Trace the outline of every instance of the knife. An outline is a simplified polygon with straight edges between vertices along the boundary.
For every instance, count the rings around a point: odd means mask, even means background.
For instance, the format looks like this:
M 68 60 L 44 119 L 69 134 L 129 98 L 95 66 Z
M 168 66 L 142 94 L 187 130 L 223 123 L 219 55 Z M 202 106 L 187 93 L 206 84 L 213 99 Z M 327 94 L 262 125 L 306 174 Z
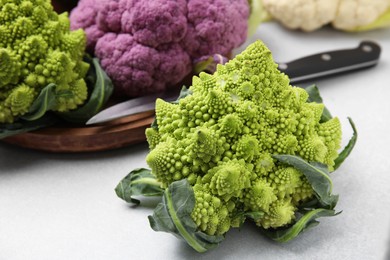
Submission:
M 290 77 L 290 85 L 309 80 L 348 72 L 375 66 L 379 60 L 381 49 L 377 43 L 370 41 L 362 41 L 357 48 L 329 51 L 308 56 L 285 63 L 278 63 L 278 69 Z M 102 123 L 114 120 L 120 118 L 140 113 L 154 110 L 155 106 L 155 99 L 161 98 L 168 102 L 176 100 L 178 96 L 178 90 L 176 91 L 158 93 L 137 98 L 114 105 L 102 111 L 91 118 L 86 124 L 89 125 Z

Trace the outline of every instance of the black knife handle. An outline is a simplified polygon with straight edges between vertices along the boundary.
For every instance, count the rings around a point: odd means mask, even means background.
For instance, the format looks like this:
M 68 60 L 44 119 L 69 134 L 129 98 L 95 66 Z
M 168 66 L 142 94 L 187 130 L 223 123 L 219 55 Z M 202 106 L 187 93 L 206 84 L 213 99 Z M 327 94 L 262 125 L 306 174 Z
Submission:
M 357 48 L 324 52 L 312 55 L 286 63 L 280 63 L 278 69 L 288 75 L 292 83 L 300 82 L 314 78 L 318 78 L 360 69 L 375 66 L 378 62 L 381 51 L 380 47 L 377 43 L 370 41 L 362 41 Z

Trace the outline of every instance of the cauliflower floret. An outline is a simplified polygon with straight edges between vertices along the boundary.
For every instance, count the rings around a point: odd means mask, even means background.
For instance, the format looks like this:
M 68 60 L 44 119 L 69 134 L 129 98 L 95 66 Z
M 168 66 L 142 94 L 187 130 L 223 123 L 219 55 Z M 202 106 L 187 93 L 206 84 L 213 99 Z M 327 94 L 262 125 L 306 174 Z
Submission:
M 88 49 L 102 60 L 102 66 L 113 81 L 116 93 L 130 97 L 138 96 L 163 90 L 180 82 L 192 71 L 192 62 L 203 56 L 217 54 L 227 56 L 233 48 L 237 47 L 246 40 L 247 28 L 247 20 L 249 16 L 249 6 L 247 0 L 228 1 L 222 0 L 147 0 L 143 1 L 125 0 L 110 1 L 106 0 L 81 0 L 78 5 L 71 13 L 71 25 L 72 29 L 84 28 L 88 38 Z
M 305 31 L 312 31 L 331 23 L 335 28 L 349 31 L 371 29 L 386 26 L 390 23 L 389 15 L 386 16 L 390 9 L 390 0 L 282 0 L 278 1 L 270 0 L 263 0 L 264 7 L 271 15 L 285 26 L 292 29 L 301 29 Z
M 372 23 L 383 13 L 390 8 L 390 0 L 340 0 L 338 10 L 338 14 L 333 20 L 333 27 L 344 30 L 349 30 L 353 29 L 357 27 L 364 26 L 368 25 Z
M 305 31 L 313 31 L 333 21 L 337 12 L 339 0 L 281 0 L 277 1 L 271 0 L 263 0 L 264 6 L 271 16 L 282 22 L 287 27 L 293 29 L 301 29 Z

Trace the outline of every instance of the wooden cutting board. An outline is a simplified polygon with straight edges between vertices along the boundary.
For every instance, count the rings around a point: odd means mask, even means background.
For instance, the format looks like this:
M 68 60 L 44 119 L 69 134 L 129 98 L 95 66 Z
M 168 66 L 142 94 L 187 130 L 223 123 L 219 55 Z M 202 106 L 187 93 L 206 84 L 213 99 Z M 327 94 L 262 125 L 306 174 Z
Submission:
M 150 126 L 154 119 L 154 111 L 150 112 L 146 112 L 126 117 L 100 125 L 94 126 L 79 126 L 59 125 L 13 136 L 3 139 L 4 142 L 22 147 L 49 152 L 62 153 L 92 152 L 109 150 L 124 147 L 129 145 L 144 142 L 146 139 L 144 130 Z

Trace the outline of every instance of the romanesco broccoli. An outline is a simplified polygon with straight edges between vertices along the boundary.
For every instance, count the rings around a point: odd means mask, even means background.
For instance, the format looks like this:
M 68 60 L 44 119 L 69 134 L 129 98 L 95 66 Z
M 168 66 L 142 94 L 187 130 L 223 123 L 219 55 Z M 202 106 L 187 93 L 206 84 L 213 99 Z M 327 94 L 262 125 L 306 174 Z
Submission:
M 74 109 L 85 101 L 87 97 L 87 86 L 83 79 L 88 69 L 88 64 L 82 61 L 86 43 L 85 33 L 81 30 L 70 32 L 70 24 L 67 13 L 59 14 L 55 13 L 49 0 L 0 0 L 0 123 L 11 123 L 28 112 L 33 102 L 44 87 L 51 83 L 56 84 L 57 104 L 53 110 L 62 112 Z
M 295 211 L 299 203 L 315 196 L 303 173 L 291 167 L 279 163 L 270 156 L 276 154 L 284 154 L 297 155 L 306 160 L 319 162 L 327 165 L 332 171 L 340 147 L 341 137 L 341 128 L 339 120 L 335 118 L 323 123 L 319 122 L 325 105 L 316 103 L 307 103 L 308 95 L 304 89 L 290 86 L 288 77 L 278 71 L 270 52 L 259 40 L 225 65 L 218 65 L 215 75 L 203 73 L 193 79 L 192 94 L 180 100 L 178 104 L 168 103 L 159 99 L 156 104 L 156 116 L 158 129 L 150 129 L 146 131 L 151 150 L 146 159 L 153 173 L 165 188 L 174 181 L 186 178 L 194 187 L 196 204 L 192 215 L 200 230 L 210 235 L 222 235 L 236 222 L 234 218 L 236 210 L 242 208 L 246 211 L 262 211 L 266 214 L 256 223 L 264 228 L 276 228 L 292 223 Z
M 336 170 L 352 150 L 357 139 L 357 134 L 353 122 L 349 119 L 355 134 L 342 152 L 338 153 L 341 142 L 341 126 L 338 118 L 333 118 L 323 104 L 317 88 L 313 86 L 304 89 L 291 86 L 288 77 L 278 70 L 270 52 L 262 42 L 258 41 L 224 65 L 218 65 L 214 75 L 203 73 L 193 79 L 193 86 L 181 93 L 179 101 L 169 103 L 160 99 L 156 101 L 156 122 L 145 132 L 151 150 L 145 159 L 151 169 L 137 169 L 124 178 L 116 188 L 117 195 L 128 202 L 139 203 L 132 195 L 162 196 L 162 202 L 158 204 L 149 220 L 153 230 L 168 232 L 182 238 L 198 252 L 204 252 L 220 243 L 229 229 L 243 224 L 246 219 L 251 219 L 270 237 L 281 242 L 290 240 L 309 228 L 318 224 L 315 218 L 338 215 L 334 209 L 339 197 L 332 194 L 332 183 L 328 172 Z

